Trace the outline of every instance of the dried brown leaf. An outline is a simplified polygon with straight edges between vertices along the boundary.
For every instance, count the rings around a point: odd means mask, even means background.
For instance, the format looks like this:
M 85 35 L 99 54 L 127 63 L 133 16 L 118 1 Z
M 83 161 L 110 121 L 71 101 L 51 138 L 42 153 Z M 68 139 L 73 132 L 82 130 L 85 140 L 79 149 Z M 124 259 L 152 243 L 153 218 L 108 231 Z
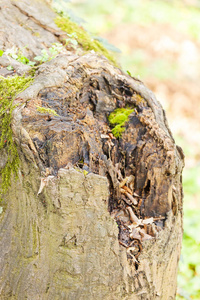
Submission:
M 129 194 L 133 194 L 132 193 L 131 189 L 124 185 L 121 187 L 128 192 Z M 126 179 L 126 178 L 125 177 L 125 179 Z
M 133 239 L 137 239 L 141 241 L 141 235 L 139 234 L 139 230 L 137 228 L 133 228 L 131 233 L 130 234 L 130 238 Z
M 154 218 L 152 217 L 150 218 L 145 219 L 141 222 L 144 224 L 152 224 L 154 220 Z
M 125 187 L 124 186 L 126 183 L 128 179 L 128 177 L 124 178 L 121 182 L 120 181 L 119 188 Z
M 139 231 L 142 237 L 142 241 L 153 239 L 153 237 L 146 233 L 144 229 L 140 229 L 140 231 Z
M 135 198 L 131 195 L 128 193 L 126 193 L 126 195 L 129 199 L 130 200 L 131 200 L 134 205 L 137 205 L 138 202 L 136 198 Z
M 138 223 L 139 221 L 139 220 L 135 214 L 134 213 L 131 207 L 126 207 L 127 211 L 128 210 L 130 218 L 130 221 L 133 223 Z
M 42 191 L 44 187 L 48 185 L 49 181 L 53 179 L 55 177 L 53 176 L 47 176 L 49 177 L 41 178 L 41 180 L 40 187 L 38 191 L 38 195 L 37 193 L 38 196 Z
M 101 134 L 101 138 L 110 139 L 109 135 L 103 134 Z

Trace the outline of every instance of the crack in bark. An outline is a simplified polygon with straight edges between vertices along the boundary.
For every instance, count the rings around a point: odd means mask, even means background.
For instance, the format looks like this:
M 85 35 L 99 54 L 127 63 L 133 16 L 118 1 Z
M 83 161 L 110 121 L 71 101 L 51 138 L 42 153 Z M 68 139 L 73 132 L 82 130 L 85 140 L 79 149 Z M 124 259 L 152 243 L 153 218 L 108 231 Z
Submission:
M 57 37 L 58 37 L 58 38 L 64 34 L 65 33 L 59 33 L 61 32 L 57 31 L 49 26 L 45 24 L 44 24 L 39 20 L 35 18 L 35 17 L 31 15 L 20 7 L 20 6 L 16 4 L 18 3 L 13 3 L 13 7 L 14 6 L 23 14 L 29 18 L 35 23 L 47 31 L 48 31 L 53 34 Z

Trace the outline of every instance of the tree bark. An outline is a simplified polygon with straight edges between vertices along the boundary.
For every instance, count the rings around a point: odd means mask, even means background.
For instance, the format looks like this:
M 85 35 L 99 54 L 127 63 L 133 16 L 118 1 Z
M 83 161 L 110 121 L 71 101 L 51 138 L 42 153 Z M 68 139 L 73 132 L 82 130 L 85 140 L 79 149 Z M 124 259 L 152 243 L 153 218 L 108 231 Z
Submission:
M 167 122 L 164 111 L 152 92 L 140 81 L 125 74 L 103 57 L 91 52 L 77 54 L 68 50 L 38 67 L 32 84 L 15 98 L 15 104 L 19 104 L 13 112 L 12 128 L 20 159 L 19 176 L 17 181 L 13 180 L 10 188 L 4 196 L 4 210 L 0 217 L 1 234 L 0 245 L 0 281 L 1 299 L 71 299 L 134 299 L 175 299 L 177 271 L 182 239 L 182 173 L 184 156 L 180 147 L 176 146 Z M 48 49 L 53 43 L 62 41 L 66 34 L 57 27 L 54 22 L 55 14 L 43 1 L 22 1 L 1 1 L 0 22 L 4 26 L 1 31 L 0 48 L 6 50 L 14 45 L 20 48 L 27 46 L 24 50 L 27 57 L 32 58 L 40 53 L 40 49 Z M 114 138 L 108 119 L 109 114 L 117 108 L 123 108 L 127 106 L 134 108 L 125 125 L 125 130 L 120 138 Z M 18 75 L 27 72 L 30 68 L 3 55 L 0 59 L 1 74 L 8 75 L 6 67 L 12 63 Z M 37 106 L 53 109 L 57 113 L 57 117 L 47 111 L 41 114 Z M 1 168 L 5 165 L 7 157 L 1 152 Z

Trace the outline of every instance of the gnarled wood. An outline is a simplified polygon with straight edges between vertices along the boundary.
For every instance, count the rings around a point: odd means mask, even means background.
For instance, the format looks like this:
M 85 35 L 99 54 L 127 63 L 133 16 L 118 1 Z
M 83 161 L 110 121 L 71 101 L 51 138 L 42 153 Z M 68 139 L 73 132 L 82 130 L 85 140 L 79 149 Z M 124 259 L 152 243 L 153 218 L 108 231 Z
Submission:
M 183 152 L 175 143 L 167 123 L 164 111 L 152 92 L 145 87 L 142 82 L 124 74 L 121 70 L 110 64 L 108 60 L 93 53 L 77 55 L 67 51 L 50 61 L 39 66 L 32 85 L 16 97 L 15 104 L 20 104 L 13 112 L 12 128 L 21 161 L 18 182 L 13 181 L 12 186 L 5 197 L 6 208 L 0 219 L 1 232 L 0 253 L 1 262 L 0 271 L 0 286 L 2 299 L 145 299 L 175 299 L 176 289 L 176 276 L 182 237 L 182 188 L 181 177 L 183 165 Z M 4 16 L 4 24 L 8 27 L 13 21 L 23 37 L 18 44 L 9 30 L 9 42 L 3 37 L 5 50 L 10 42 L 22 48 L 29 39 L 28 55 L 38 54 L 36 50 L 44 47 L 43 40 L 48 46 L 65 34 L 56 27 L 53 21 L 55 14 L 45 5 L 45 19 L 40 12 L 41 2 L 34 1 L 31 6 L 25 1 L 7 1 L 7 6 L 1 5 L 0 15 Z M 125 127 L 125 131 L 119 140 L 114 137 L 107 119 L 108 115 L 117 108 L 128 106 L 135 108 Z M 42 114 L 36 107 L 40 106 L 55 110 L 58 116 L 54 116 L 49 113 Z M 5 67 L 8 63 L 4 54 L 0 60 L 0 64 Z M 15 66 L 17 73 L 22 74 L 23 65 Z M 10 13 L 15 11 L 17 17 L 11 20 Z M 40 37 L 34 35 L 36 26 L 40 33 Z M 25 29 L 25 25 L 29 24 L 33 31 Z M 5 153 L 2 161 L 7 159 Z M 20 25 L 18 20 L 24 20 Z

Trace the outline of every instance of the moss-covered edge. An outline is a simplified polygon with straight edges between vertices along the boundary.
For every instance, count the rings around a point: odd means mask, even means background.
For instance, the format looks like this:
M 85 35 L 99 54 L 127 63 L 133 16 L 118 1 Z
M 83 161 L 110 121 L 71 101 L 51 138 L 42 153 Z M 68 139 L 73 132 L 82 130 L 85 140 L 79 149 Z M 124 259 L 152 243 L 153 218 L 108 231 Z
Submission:
M 125 124 L 128 120 L 130 114 L 136 109 L 132 108 L 129 108 L 130 107 L 126 108 L 118 108 L 113 111 L 108 117 L 109 124 L 115 127 L 112 130 L 113 135 L 117 138 L 120 138 L 122 134 L 125 130 L 124 124 L 125 126 Z
M 10 77 L 5 78 L 0 75 L 0 150 L 5 149 L 7 153 L 7 160 L 5 165 L 0 171 L 1 178 L 0 197 L 1 199 L 2 194 L 6 192 L 11 184 L 11 175 L 14 174 L 16 179 L 18 174 L 19 162 L 19 157 L 16 145 L 13 139 L 13 134 L 11 126 L 12 117 L 12 113 L 14 108 L 13 102 L 16 97 L 16 95 L 24 90 L 29 86 L 33 79 L 32 77 L 28 77 L 15 75 L 16 76 Z
M 55 110 L 48 108 L 44 107 L 36 106 L 37 111 L 43 114 L 47 114 L 57 116 L 59 116 L 56 112 Z
M 71 21 L 69 17 L 65 17 L 57 16 L 54 21 L 57 26 L 62 30 L 69 34 L 76 34 L 75 37 L 78 43 L 82 48 L 83 50 L 88 51 L 94 50 L 96 52 L 100 54 L 105 56 L 107 58 L 116 66 L 117 66 L 117 64 L 116 60 L 110 51 L 109 51 L 97 40 L 93 39 L 87 31 L 76 23 L 72 21 Z

